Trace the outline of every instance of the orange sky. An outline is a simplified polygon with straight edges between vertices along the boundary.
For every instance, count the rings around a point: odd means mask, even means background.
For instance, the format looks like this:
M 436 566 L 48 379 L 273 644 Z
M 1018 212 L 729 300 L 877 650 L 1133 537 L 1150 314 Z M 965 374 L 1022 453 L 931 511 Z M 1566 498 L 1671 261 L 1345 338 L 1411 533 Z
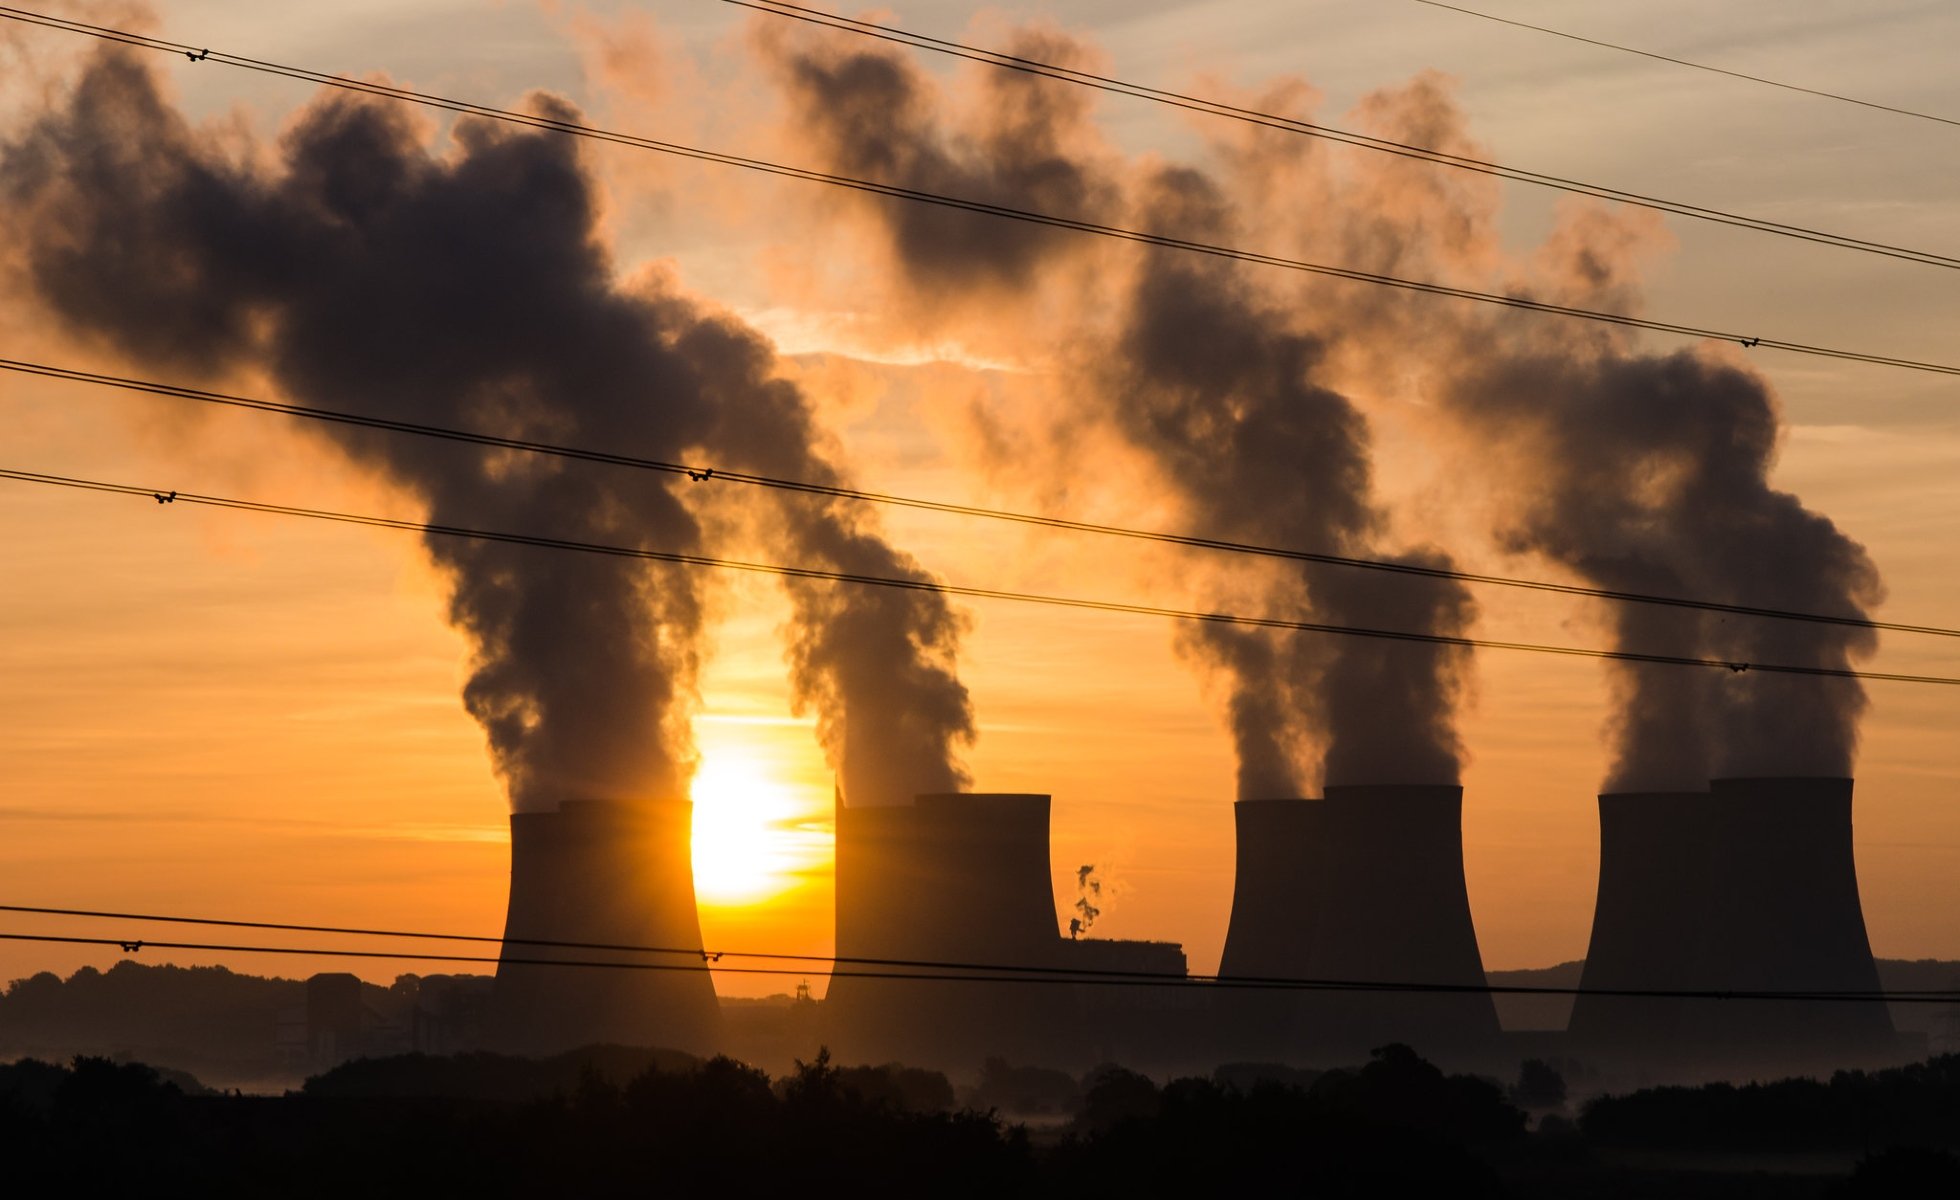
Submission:
M 457 701 L 468 647 L 443 621 L 442 588 L 410 536 L 0 483 L 0 902 L 496 933 L 505 896 L 504 801 L 475 726 Z M 1327 93 L 1327 114 L 1427 66 L 1452 71 L 1477 135 L 1498 159 L 1953 254 L 1953 131 L 1625 62 L 1420 10 L 1350 4 L 1252 6 L 1222 27 L 1203 5 L 1115 6 L 1088 3 L 1009 11 L 1050 14 L 1106 47 L 1118 75 L 1194 89 L 1208 72 L 1247 87 L 1283 70 L 1304 73 Z M 1075 867 L 1095 862 L 1114 888 L 1097 933 L 1183 941 L 1195 970 L 1215 967 L 1230 901 L 1232 760 L 1212 699 L 1158 620 L 974 603 L 961 667 L 981 725 L 969 763 L 980 790 L 1052 792 L 1057 905 L 1071 903 Z M 1046 364 L 987 345 L 894 345 L 888 325 L 807 284 L 808 230 L 825 212 L 792 186 L 604 151 L 592 160 L 610 184 L 621 272 L 669 259 L 686 286 L 755 320 L 791 353 L 864 487 L 1130 524 L 1159 523 L 1120 462 L 1082 466 L 1064 488 L 975 465 L 962 413 L 975 398 L 1008 412 L 1047 385 Z M 625 25 L 618 10 L 431 4 L 337 6 L 332 21 L 201 3 L 161 6 L 164 35 L 318 67 L 389 71 L 413 85 L 506 103 L 532 85 L 563 89 L 608 123 L 768 147 L 769 105 L 744 58 L 738 13 L 715 5 L 651 5 Z M 1466 872 L 1487 965 L 1539 965 L 1582 955 L 1590 918 L 1605 693 L 1598 663 L 1485 652 L 1466 719 Z M 1949 380 L 1765 356 L 1751 360 L 1778 389 L 1792 421 L 1776 480 L 1863 542 L 1885 573 L 1891 620 L 1951 625 L 1960 438 Z M 0 375 L 1 466 L 412 518 L 413 506 L 274 418 L 235 413 L 188 422 L 177 402 Z M 809 722 L 792 717 L 776 631 L 786 612 L 770 581 L 729 582 L 695 728 L 708 765 L 744 760 L 801 808 L 773 815 L 776 853 L 805 860 L 765 902 L 703 904 L 710 946 L 820 953 L 829 949 L 828 775 Z M 1923 358 L 1946 358 L 1955 305 L 1937 270 L 1672 222 L 1675 247 L 1653 267 L 1648 312 L 1661 317 Z M 1858 772 L 1858 863 L 1874 950 L 1888 957 L 1960 957 L 1960 758 L 1951 741 L 1960 690 L 1874 683 Z M 1949 78 L 1927 47 L 1955 44 L 1959 17 L 1843 3 L 1797 18 L 1776 8 L 1636 21 L 1604 3 L 1560 7 L 1556 23 L 1650 45 L 1668 28 L 1706 34 L 1667 48 L 1932 109 L 1955 98 L 1906 83 Z M 894 511 L 892 539 L 949 581 L 1177 605 L 1190 560 L 1168 550 Z M 1451 465 L 1408 412 L 1387 404 L 1376 417 L 1385 492 L 1474 569 L 1545 575 L 1477 540 Z M 306 89 L 179 63 L 166 66 L 190 109 L 273 131 Z M 1485 591 L 1479 636 L 1602 645 L 1586 606 Z M 0 293 L 0 355 L 145 375 L 145 370 L 51 335 L 31 307 Z M 1126 149 L 1187 149 L 1190 129 L 1145 106 L 1108 104 L 1101 120 Z M 1960 643 L 1888 635 L 1873 668 L 1960 675 Z M 95 950 L 0 944 L 0 978 L 115 959 Z M 1543 198 L 1506 192 L 1506 234 L 1526 246 L 1545 233 Z M 916 29 L 958 34 L 961 10 L 939 3 L 899 11 Z M 315 970 L 316 963 L 183 954 L 265 973 Z M 624 28 L 646 37 L 653 59 L 594 54 Z M 0 122 L 18 123 L 35 97 L 0 77 Z M 728 978 L 732 994 L 784 990 L 796 979 Z M 6 916 L 0 931 L 65 931 L 81 925 Z M 77 50 L 58 34 L 33 35 L 49 64 Z M 1512 15 L 1550 20 L 1546 5 L 1513 5 Z M 414 965 L 360 965 L 377 979 Z M 841 225 L 831 252 L 858 244 Z

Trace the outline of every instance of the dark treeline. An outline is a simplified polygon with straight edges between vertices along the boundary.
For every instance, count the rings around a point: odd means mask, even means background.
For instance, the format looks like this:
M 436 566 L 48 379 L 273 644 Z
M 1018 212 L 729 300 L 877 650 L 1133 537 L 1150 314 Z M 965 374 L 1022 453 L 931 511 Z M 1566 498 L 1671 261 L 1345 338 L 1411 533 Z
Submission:
M 1607 1145 L 1681 1151 L 1814 1152 L 1824 1150 L 1859 1150 L 1897 1144 L 1960 1152 L 1960 1055 L 1946 1054 L 1922 1063 L 1874 1071 L 1840 1071 L 1826 1081 L 1804 1078 L 1741 1085 L 1713 1083 L 1697 1087 L 1664 1087 L 1592 1100 L 1579 1122 L 1587 1139 Z
M 27 1056 L 62 1061 L 77 1053 L 135 1060 L 187 1070 L 208 1081 L 259 1086 L 297 1083 L 307 1070 L 281 1057 L 276 1041 L 280 1013 L 305 1006 L 305 980 L 260 977 L 217 967 L 152 966 L 126 959 L 104 971 L 84 966 L 65 979 L 48 972 L 12 981 L 0 994 L 0 1060 Z M 1960 982 L 1960 962 L 1879 960 L 1880 979 L 1888 990 L 1946 990 Z M 1571 996 L 1500 996 L 1496 1000 L 1507 1028 L 1562 1029 L 1571 1008 Z M 402 975 L 390 986 L 362 985 L 363 1004 L 403 1025 L 415 1003 L 420 976 Z M 1534 971 L 1490 971 L 1493 983 L 1570 987 L 1579 983 L 1582 960 Z M 1897 1028 L 1931 1035 L 1941 1033 L 1953 1015 L 1943 1005 L 1899 1004 L 1891 1007 Z M 782 1054 L 774 1061 L 786 1064 L 791 1053 L 806 1056 L 815 1049 L 814 1035 L 807 1045 Z M 736 1047 L 731 1053 L 755 1058 L 753 1051 Z M 1014 1105 L 986 1102 L 1015 1112 Z
M 1745 1088 L 1660 1089 L 1592 1102 L 1575 1124 L 1546 1116 L 1532 1132 L 1522 1104 L 1541 1110 L 1558 1099 L 1542 1063 L 1515 1087 L 1440 1071 L 1405 1047 L 1385 1046 L 1362 1067 L 1268 1079 L 1247 1068 L 1162 1083 L 1114 1066 L 1076 1080 L 995 1062 L 962 1108 L 943 1075 L 899 1066 L 838 1068 L 823 1055 L 778 1078 L 731 1060 L 603 1046 L 540 1061 L 483 1054 L 362 1060 L 336 1067 L 283 1096 L 226 1095 L 138 1064 L 82 1057 L 65 1067 L 27 1059 L 0 1068 L 0 1150 L 13 1194 L 49 1194 L 85 1179 L 99 1193 L 138 1188 L 161 1194 L 608 1196 L 657 1188 L 735 1197 L 810 1193 L 1071 1198 L 1206 1195 L 1241 1189 L 1288 1196 L 1862 1197 L 1952 1194 L 1960 1163 L 1949 1150 L 1960 1138 L 1960 1055 L 1901 1070 Z M 1055 1121 L 1020 1125 L 972 1102 L 988 1091 L 1019 1106 L 1054 1107 Z M 1779 1166 L 1778 1153 L 1846 1150 L 1839 1168 Z M 1759 1151 L 1754 1163 L 1715 1163 L 1707 1155 Z
M 235 973 L 221 966 L 199 967 L 141 964 L 125 959 L 106 971 L 84 966 L 65 980 L 49 971 L 13 981 L 0 995 L 0 1058 L 27 1057 L 62 1059 L 77 1054 L 139 1059 L 188 1071 L 208 1080 L 241 1081 L 299 1077 L 279 1056 L 277 1043 L 280 1014 L 305 1008 L 306 981 Z M 361 989 L 365 1004 L 384 1013 L 412 1001 L 413 993 L 366 984 Z
M 1259 1085 L 1247 1090 L 1196 1078 L 1160 1086 L 1114 1067 L 1085 1079 L 1074 1123 L 1038 1138 L 986 1111 L 936 1109 L 953 1098 L 942 1076 L 900 1068 L 838 1069 L 822 1056 L 777 1080 L 726 1058 L 646 1069 L 619 1081 L 622 1060 L 601 1052 L 567 1085 L 563 1067 L 483 1055 L 349 1063 L 280 1098 L 191 1093 L 140 1065 L 83 1058 L 64 1068 L 27 1059 L 0 1069 L 0 1141 L 17 1194 L 48 1194 L 86 1174 L 93 1188 L 274 1194 L 606 1195 L 657 1187 L 738 1197 L 852 1190 L 862 1195 L 1061 1196 L 1200 1194 L 1229 1186 L 1337 1196 L 1402 1182 L 1468 1196 L 1502 1195 L 1499 1177 L 1479 1152 L 1524 1138 L 1525 1119 L 1492 1083 L 1444 1075 L 1406 1050 L 1391 1048 L 1357 1071 L 1323 1073 L 1311 1086 Z

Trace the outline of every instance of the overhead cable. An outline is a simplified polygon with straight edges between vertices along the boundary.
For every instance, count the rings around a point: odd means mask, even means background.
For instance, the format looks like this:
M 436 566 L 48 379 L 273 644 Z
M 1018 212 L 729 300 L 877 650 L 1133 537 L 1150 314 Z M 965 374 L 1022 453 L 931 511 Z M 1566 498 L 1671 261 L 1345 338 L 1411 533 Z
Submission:
M 1960 991 L 1930 992 L 1590 988 L 1479 983 L 1445 983 L 1109 972 L 1088 968 L 1051 974 L 1034 974 L 990 964 L 948 964 L 928 970 L 830 970 L 829 977 L 939 983 L 988 983 L 1055 986 L 1215 988 L 1242 990 L 1431 994 L 1501 994 L 1859 1003 L 1887 1002 L 1951 1004 L 1960 999 Z M 28 933 L 0 931 L 0 941 L 116 948 L 133 955 L 147 949 L 215 953 L 557 968 L 781 976 L 808 974 L 804 967 L 725 966 L 705 961 L 677 963 L 611 959 L 576 959 L 390 950 L 383 948 L 327 948 L 281 945 L 214 943 Z
M 1866 100 L 1838 93 L 1807 87 L 1671 56 L 1529 23 L 1437 0 L 1414 0 L 1430 7 L 1448 10 L 1473 17 L 1607 49 L 1722 75 L 1751 82 L 1900 115 L 1960 127 L 1960 120 L 1921 111 Z
M 1747 662 L 1688 656 L 1550 645 L 1186 609 L 1085 598 L 1050 595 L 788 565 L 758 563 L 604 543 L 357 514 L 1 468 L 0 479 L 115 494 L 170 504 L 180 503 L 419 533 L 423 535 L 520 545 L 698 567 L 934 593 L 972 599 L 1002 601 L 1215 624 L 1274 629 L 1476 649 L 1514 651 L 1625 662 L 1772 674 L 1952 686 L 1960 686 L 1960 678 L 1783 663 Z
M 1094 976 L 1121 980 L 1210 982 L 1226 979 L 1245 984 L 1426 990 L 1458 986 L 1405 981 L 1317 980 L 1281 976 L 1213 975 L 1084 967 L 1064 967 L 959 961 L 808 954 L 653 946 L 644 944 L 578 941 L 401 930 L 39 906 L 0 904 L 0 912 L 146 923 L 161 923 L 393 939 L 428 940 L 530 947 L 667 955 L 716 962 L 724 958 L 751 958 L 819 964 L 904 967 L 1039 975 Z M 1578 989 L 1517 984 L 1504 990 L 1530 994 L 1571 994 Z M 1935 989 L 1886 992 L 1888 997 L 1929 996 L 1960 998 L 1960 991 Z M 1867 996 L 1875 994 L 1869 990 L 1813 991 L 1793 994 Z M 164 943 L 104 939 L 119 945 L 160 946 Z
M 861 490 L 837 485 L 760 475 L 703 464 L 680 463 L 286 402 L 273 401 L 179 385 L 0 357 L 0 370 L 257 411 L 596 463 L 686 476 L 698 482 L 719 481 L 864 502 L 1217 551 L 1610 600 L 1904 633 L 1960 638 L 1960 629 L 1637 592 L 1486 574 L 1432 566 L 1238 542 L 1232 540 L 1116 526 Z
M 823 27 L 1186 110 L 1439 165 L 1710 222 L 1949 269 L 1960 268 L 1960 258 L 1717 209 L 1520 168 L 1197 96 L 1148 86 L 1061 65 L 907 31 L 891 25 L 844 16 L 778 0 L 722 0 L 728 4 Z
M 124 31 L 0 6 L 1 18 L 224 65 L 466 115 L 912 202 L 1158 247 L 1430 295 L 1686 337 L 1730 342 L 1747 347 L 1960 377 L 1960 364 L 1926 361 L 1745 334 L 1580 307 L 1325 264 L 884 183 L 589 126 L 576 121 L 438 96 L 372 80 L 359 80 Z

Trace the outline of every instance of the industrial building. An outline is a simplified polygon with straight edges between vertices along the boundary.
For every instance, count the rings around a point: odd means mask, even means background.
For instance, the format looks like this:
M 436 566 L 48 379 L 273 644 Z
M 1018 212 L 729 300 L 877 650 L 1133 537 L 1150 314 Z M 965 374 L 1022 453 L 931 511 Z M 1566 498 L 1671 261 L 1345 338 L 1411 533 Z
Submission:
M 1235 805 L 1238 860 L 1219 986 L 1161 987 L 1163 980 L 1189 978 L 1176 944 L 1064 938 L 1057 920 L 1047 794 L 932 793 L 902 804 L 836 807 L 836 951 L 841 961 L 815 1018 L 817 1034 L 843 1062 L 900 1062 L 970 1073 L 987 1057 L 1076 1068 L 1110 1060 L 1181 1071 L 1223 1062 L 1325 1065 L 1358 1061 L 1393 1040 L 1447 1065 L 1493 1063 L 1507 1053 L 1485 978 L 1463 872 L 1460 787 L 1334 784 L 1319 798 L 1253 799 Z M 1852 847 L 1851 780 L 1820 778 L 1715 779 L 1707 791 L 1602 794 L 1600 878 L 1590 947 L 1569 1030 L 1569 1050 L 1601 1063 L 1637 1063 L 1674 1074 L 1855 1064 L 1895 1057 L 1899 1050 L 1884 1004 L 1630 996 L 1626 992 L 1875 992 L 1879 985 L 1860 906 Z M 686 803 L 569 801 L 553 811 L 513 814 L 511 888 L 506 938 L 484 1025 L 492 1047 L 536 1054 L 607 1041 L 711 1052 L 721 1048 L 718 1002 L 702 965 Z M 1319 981 L 1319 987 L 1267 987 L 1283 980 Z
M 837 956 L 864 961 L 840 963 L 826 999 L 826 1036 L 843 1061 L 900 1061 L 961 1072 L 976 1071 L 985 1058 L 1081 1068 L 1117 1056 L 1132 1062 L 1162 1062 L 1194 1045 L 1203 999 L 1197 989 L 1160 987 L 1163 979 L 1187 976 L 1182 948 L 1172 943 L 1062 938 L 1055 904 L 1049 832 L 1051 797 L 1040 794 L 941 793 L 919 795 L 911 805 L 848 806 L 840 799 L 836 816 Z M 1115 982 L 1125 977 L 1151 976 L 1150 982 Z M 910 975 L 910 979 L 876 978 L 879 973 Z

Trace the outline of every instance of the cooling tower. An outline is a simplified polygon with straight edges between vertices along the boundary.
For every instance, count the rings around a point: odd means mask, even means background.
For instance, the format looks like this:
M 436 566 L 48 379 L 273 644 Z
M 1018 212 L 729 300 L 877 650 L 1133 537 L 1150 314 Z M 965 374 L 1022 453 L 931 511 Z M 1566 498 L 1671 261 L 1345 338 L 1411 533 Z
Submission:
M 1324 882 L 1312 954 L 1313 978 L 1482 988 L 1486 981 L 1468 901 L 1462 858 L 1461 788 L 1454 785 L 1353 785 L 1327 787 L 1322 814 Z M 1492 1050 L 1500 1033 L 1494 1005 L 1487 992 L 1362 991 L 1310 993 L 1327 1015 L 1314 1037 L 1325 1053 L 1350 1061 L 1385 1043 L 1399 1040 L 1431 1058 L 1458 1059 Z
M 951 793 L 920 795 L 911 806 L 845 807 L 840 803 L 836 816 L 837 953 L 839 957 L 1050 967 L 1062 962 L 1049 856 L 1048 795 Z M 986 1055 L 1000 1055 L 1023 1062 L 1051 1059 L 1066 1042 L 1067 989 L 1045 983 L 860 979 L 846 974 L 833 979 L 825 1006 L 832 1046 L 845 1062 L 890 1060 L 962 1070 L 976 1070 Z M 840 972 L 888 970 L 920 975 L 919 968 L 840 964 Z M 952 970 L 927 974 L 998 973 Z
M 1325 800 L 1253 800 L 1237 804 L 1238 866 L 1232 914 L 1219 974 L 1227 979 L 1284 978 L 1362 983 L 1451 984 L 1480 988 L 1485 982 L 1462 869 L 1461 789 L 1455 786 L 1355 785 L 1327 787 Z M 1326 1065 L 1356 1061 L 1387 1042 L 1407 1042 L 1426 1056 L 1459 1059 L 1492 1049 L 1499 1035 L 1495 1009 L 1486 993 L 1220 988 L 1213 1004 L 1221 1058 Z
M 1299 799 L 1254 799 L 1235 803 L 1236 867 L 1230 920 L 1219 969 L 1221 978 L 1313 978 L 1313 942 L 1322 906 L 1326 873 L 1322 801 Z M 1314 996 L 1305 992 L 1225 986 L 1212 998 L 1216 1051 L 1220 1061 L 1294 1061 L 1309 1052 Z
M 497 1048 L 526 1053 L 548 1053 L 602 1041 L 706 1052 L 716 1047 L 719 1015 L 711 978 L 703 971 L 540 965 L 527 959 L 615 962 L 700 968 L 702 944 L 695 904 L 691 855 L 691 803 L 670 801 L 617 802 L 573 801 L 555 811 L 512 814 L 512 872 L 504 945 L 493 994 L 488 1038 Z M 679 953 L 653 954 L 523 945 L 523 939 L 669 948 Z
M 1713 833 L 1710 864 L 1718 895 L 1708 915 L 1710 960 L 1727 966 L 1722 986 L 1738 991 L 1876 991 L 1880 986 L 1862 914 L 1854 859 L 1851 809 L 1853 782 L 1847 778 L 1721 778 L 1711 783 Z M 1767 1064 L 1849 1065 L 1892 1053 L 1895 1039 L 1886 1005 L 1869 1001 L 1721 1001 L 1711 1022 L 1722 1042 L 1741 1058 Z
M 1725 975 L 1705 944 L 1711 912 L 1718 904 L 1712 871 L 1715 836 L 1714 802 L 1707 792 L 1630 792 L 1599 795 L 1600 859 L 1595 911 L 1581 989 L 1698 990 L 1718 988 Z M 1627 1058 L 1672 1061 L 1693 1058 L 1704 1052 L 1712 1001 L 1674 998 L 1643 998 L 1582 995 L 1575 999 L 1568 1030 L 1587 1050 Z

